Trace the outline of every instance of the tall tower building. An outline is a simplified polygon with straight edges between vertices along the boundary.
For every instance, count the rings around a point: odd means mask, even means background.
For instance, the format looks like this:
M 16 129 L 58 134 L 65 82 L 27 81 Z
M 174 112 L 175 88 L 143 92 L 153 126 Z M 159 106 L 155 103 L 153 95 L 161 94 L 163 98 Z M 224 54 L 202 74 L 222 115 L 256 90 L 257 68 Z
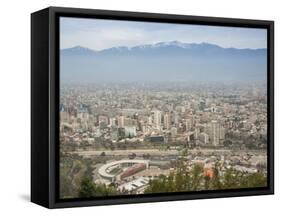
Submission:
M 171 134 L 172 138 L 175 138 L 177 135 L 177 128 L 176 127 L 172 127 L 171 130 Z
M 153 117 L 151 116 L 149 116 L 147 120 L 148 124 L 148 125 L 152 126 L 153 122 Z
M 119 128 L 123 128 L 124 126 L 125 119 L 123 115 L 122 115 L 120 116 L 119 116 L 117 120 L 118 126 Z
M 219 146 L 224 139 L 225 135 L 225 130 L 219 122 L 215 120 L 212 120 L 210 124 L 209 122 L 208 129 L 208 134 L 210 138 L 211 144 L 215 146 Z
M 154 124 L 155 128 L 160 129 L 161 129 L 161 120 L 162 116 L 161 111 L 157 110 L 155 110 L 154 113 Z
M 164 128 L 166 129 L 170 129 L 170 114 L 169 113 L 165 113 L 164 116 Z
M 186 129 L 187 132 L 191 130 L 192 126 L 192 120 L 190 119 L 186 119 L 185 123 Z

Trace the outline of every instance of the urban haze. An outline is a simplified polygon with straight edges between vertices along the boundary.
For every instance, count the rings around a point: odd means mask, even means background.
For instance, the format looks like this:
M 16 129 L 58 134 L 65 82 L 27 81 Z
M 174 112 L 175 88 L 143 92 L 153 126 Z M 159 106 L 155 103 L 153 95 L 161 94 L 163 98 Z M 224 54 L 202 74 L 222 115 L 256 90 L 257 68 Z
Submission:
M 224 47 L 206 40 L 199 42 L 182 42 L 176 36 L 174 40 L 151 42 L 144 41 L 142 45 L 138 44 L 107 47 L 99 50 L 79 45 L 61 49 L 60 64 L 60 197 L 64 199 L 73 198 L 100 197 L 121 195 L 163 193 L 266 187 L 267 183 L 267 112 L 266 47 Z M 141 26 L 150 25 L 145 23 Z

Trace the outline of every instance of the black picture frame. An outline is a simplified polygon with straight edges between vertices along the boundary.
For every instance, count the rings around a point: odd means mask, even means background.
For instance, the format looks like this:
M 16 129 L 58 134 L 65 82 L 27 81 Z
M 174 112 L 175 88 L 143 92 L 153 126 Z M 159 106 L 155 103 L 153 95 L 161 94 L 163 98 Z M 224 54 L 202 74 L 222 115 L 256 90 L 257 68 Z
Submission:
M 55 208 L 87 206 L 137 203 L 212 198 L 245 196 L 274 194 L 274 21 L 240 19 L 209 17 L 163 14 L 101 10 L 54 7 L 50 7 L 45 9 L 32 13 L 31 18 L 31 201 L 48 208 Z M 140 21 L 207 25 L 240 27 L 257 28 L 263 28 L 267 29 L 267 63 L 268 125 L 268 183 L 266 188 L 255 188 L 224 190 L 159 194 L 115 196 L 111 197 L 76 199 L 62 200 L 58 198 L 59 176 L 59 94 L 59 29 L 58 20 L 60 16 L 67 17 L 77 17 Z

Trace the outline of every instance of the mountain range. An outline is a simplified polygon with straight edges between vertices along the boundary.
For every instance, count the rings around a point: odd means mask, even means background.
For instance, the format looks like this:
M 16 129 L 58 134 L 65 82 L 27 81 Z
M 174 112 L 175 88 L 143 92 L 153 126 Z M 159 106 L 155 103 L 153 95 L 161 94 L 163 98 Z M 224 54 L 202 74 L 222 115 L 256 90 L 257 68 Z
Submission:
M 226 48 L 213 44 L 207 43 L 184 43 L 177 41 L 169 41 L 130 47 L 122 46 L 114 47 L 97 51 L 85 47 L 79 46 L 60 50 L 60 60 L 61 80 L 67 82 L 101 82 L 126 81 L 130 82 L 141 81 L 205 81 L 239 81 L 252 80 L 257 81 L 266 79 L 266 73 L 267 49 L 263 48 L 259 49 L 248 49 Z

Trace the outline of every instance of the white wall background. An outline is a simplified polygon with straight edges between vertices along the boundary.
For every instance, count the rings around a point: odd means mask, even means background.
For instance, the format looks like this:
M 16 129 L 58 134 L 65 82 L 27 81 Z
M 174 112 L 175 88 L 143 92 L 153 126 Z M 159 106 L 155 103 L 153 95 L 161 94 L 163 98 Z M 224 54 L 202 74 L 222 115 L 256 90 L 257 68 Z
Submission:
M 281 18 L 280 7 L 277 0 L 257 0 L 253 1 L 239 0 L 192 0 L 173 0 L 169 1 L 161 0 L 104 0 L 100 1 L 92 0 L 81 0 L 77 1 L 63 0 L 29 0 L 23 1 L 7 0 L 1 1 L 0 12 L 0 51 L 1 55 L 0 68 L 0 195 L 0 215 L 69 215 L 125 215 L 225 215 L 229 216 L 236 215 L 267 215 L 271 213 L 278 215 L 281 195 L 280 186 L 280 149 L 279 142 L 281 141 L 280 128 L 281 115 L 279 111 L 281 107 L 281 102 L 279 97 L 281 90 L 281 78 L 279 73 L 280 67 L 278 60 L 281 50 L 280 44 L 278 40 L 281 36 Z M 275 97 L 275 106 L 276 126 L 275 147 L 276 195 L 251 197 L 231 198 L 204 200 L 170 202 L 164 203 L 137 204 L 113 206 L 74 208 L 70 209 L 48 210 L 29 202 L 30 180 L 30 13 L 49 6 L 59 6 L 133 11 L 180 14 L 242 18 L 275 20 Z

